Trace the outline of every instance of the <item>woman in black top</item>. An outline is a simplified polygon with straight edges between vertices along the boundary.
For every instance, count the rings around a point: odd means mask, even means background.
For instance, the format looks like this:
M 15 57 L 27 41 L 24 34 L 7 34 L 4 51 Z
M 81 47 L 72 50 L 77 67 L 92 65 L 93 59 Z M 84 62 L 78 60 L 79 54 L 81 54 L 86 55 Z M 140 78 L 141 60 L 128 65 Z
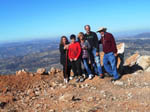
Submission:
M 70 62 L 68 58 L 68 50 L 69 44 L 68 40 L 66 36 L 62 36 L 61 39 L 59 47 L 60 55 L 60 62 L 63 66 L 63 70 L 64 80 L 65 83 L 68 83 L 70 75 L 71 67 Z

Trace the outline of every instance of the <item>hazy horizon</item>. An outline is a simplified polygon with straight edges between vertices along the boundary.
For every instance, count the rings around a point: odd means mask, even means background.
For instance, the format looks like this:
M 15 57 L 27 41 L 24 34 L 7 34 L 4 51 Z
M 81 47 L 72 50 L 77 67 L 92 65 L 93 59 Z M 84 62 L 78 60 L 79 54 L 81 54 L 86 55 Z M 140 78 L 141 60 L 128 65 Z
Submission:
M 8 44 L 6 43 L 22 42 L 34 41 L 38 40 L 36 41 L 41 40 L 54 40 L 52 39 L 57 40 L 59 40 L 60 39 L 62 35 L 61 36 L 53 37 L 41 37 L 27 38 L 22 39 L 8 40 L 4 40 L 2 41 L 1 39 L 0 44 L 4 44 L 2 43 L 6 44 L 4 43 Z M 126 31 L 122 32 L 111 32 L 114 36 L 116 39 L 128 37 L 131 37 L 142 33 L 146 33 L 149 32 L 150 34 L 150 30 L 147 30 L 145 29 L 143 30 L 132 31 L 128 31 L 124 32 Z M 100 36 L 97 32 L 97 34 L 100 39 Z M 66 35 L 68 38 L 69 40 L 69 35 Z M 72 33 L 73 34 L 77 35 L 78 34 Z

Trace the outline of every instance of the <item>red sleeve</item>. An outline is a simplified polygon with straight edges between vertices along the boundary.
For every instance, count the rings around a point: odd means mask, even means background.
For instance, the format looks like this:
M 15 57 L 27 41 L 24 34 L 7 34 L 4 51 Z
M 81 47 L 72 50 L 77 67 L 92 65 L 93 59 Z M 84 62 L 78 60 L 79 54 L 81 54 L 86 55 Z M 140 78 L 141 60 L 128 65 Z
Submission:
M 113 53 L 117 53 L 117 49 L 115 40 L 113 36 L 113 34 L 111 39 L 112 43 Z
M 70 47 L 69 45 L 68 52 L 68 56 L 70 60 L 71 58 L 71 54 Z
M 81 53 L 81 47 L 78 41 L 77 46 L 77 48 L 78 52 L 76 57 L 74 57 L 78 59 Z

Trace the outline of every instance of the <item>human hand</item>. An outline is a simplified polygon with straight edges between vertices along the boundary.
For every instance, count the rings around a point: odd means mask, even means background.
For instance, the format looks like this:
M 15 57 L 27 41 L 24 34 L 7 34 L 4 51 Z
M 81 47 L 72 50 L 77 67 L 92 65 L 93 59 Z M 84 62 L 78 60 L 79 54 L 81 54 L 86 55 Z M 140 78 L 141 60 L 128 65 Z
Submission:
M 114 52 L 114 56 L 117 56 L 119 54 L 115 53 Z
M 96 52 L 96 56 L 99 56 L 99 54 L 100 53 Z
M 87 47 L 85 46 L 82 48 L 85 50 L 87 50 Z
M 74 61 L 78 60 L 76 59 L 78 58 L 74 58 Z
M 66 45 L 65 44 L 64 49 L 68 49 L 68 47 L 70 46 Z
M 74 60 L 70 59 L 71 62 Z

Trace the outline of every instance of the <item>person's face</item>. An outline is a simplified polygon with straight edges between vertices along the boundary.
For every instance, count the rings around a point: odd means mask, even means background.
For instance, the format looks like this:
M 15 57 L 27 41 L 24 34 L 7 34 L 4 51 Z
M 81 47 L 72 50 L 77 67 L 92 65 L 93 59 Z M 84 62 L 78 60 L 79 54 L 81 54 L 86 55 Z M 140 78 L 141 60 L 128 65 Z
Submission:
M 90 27 L 89 26 L 85 26 L 85 29 L 87 33 L 90 33 Z
M 67 40 L 65 39 L 67 38 L 62 38 L 63 45 L 64 44 L 65 44 Z
M 103 36 L 104 35 L 104 31 L 102 31 L 99 33 Z
M 74 43 L 75 41 L 75 39 L 71 39 L 71 43 Z
M 82 35 L 80 35 L 79 38 L 81 40 L 83 40 L 84 36 Z

